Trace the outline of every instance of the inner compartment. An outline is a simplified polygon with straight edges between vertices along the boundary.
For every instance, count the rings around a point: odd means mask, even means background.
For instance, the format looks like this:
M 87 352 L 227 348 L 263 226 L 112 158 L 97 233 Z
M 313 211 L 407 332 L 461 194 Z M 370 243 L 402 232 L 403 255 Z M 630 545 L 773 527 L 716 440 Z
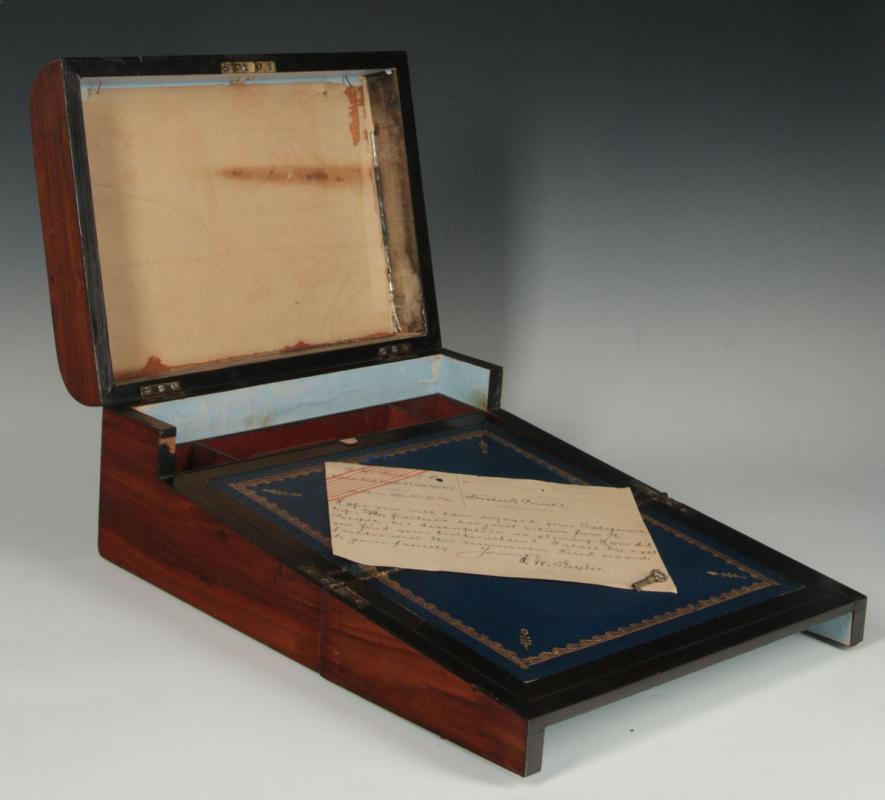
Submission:
M 257 75 L 170 76 L 82 79 L 81 96 L 89 172 L 112 370 L 115 381 L 123 383 L 348 346 L 363 342 L 401 340 L 423 335 L 427 328 L 417 251 L 402 111 L 396 69 L 375 71 L 280 73 Z
M 496 378 L 491 365 L 464 360 L 453 353 L 439 353 L 255 386 L 137 406 L 136 410 L 175 430 L 176 472 L 218 464 L 224 464 L 329 441 L 353 438 L 486 410 L 496 391 Z
M 440 394 L 436 394 L 336 414 L 186 443 L 176 448 L 175 461 L 176 472 L 222 464 L 229 464 L 256 457 L 337 440 L 357 445 L 360 437 L 476 412 L 477 409 Z
M 490 365 L 464 360 L 453 353 L 438 353 L 259 385 L 137 406 L 137 410 L 176 428 L 176 442 L 179 447 L 186 443 L 223 437 L 232 434 L 318 418 L 441 393 L 475 410 L 488 408 L 495 391 L 495 376 Z

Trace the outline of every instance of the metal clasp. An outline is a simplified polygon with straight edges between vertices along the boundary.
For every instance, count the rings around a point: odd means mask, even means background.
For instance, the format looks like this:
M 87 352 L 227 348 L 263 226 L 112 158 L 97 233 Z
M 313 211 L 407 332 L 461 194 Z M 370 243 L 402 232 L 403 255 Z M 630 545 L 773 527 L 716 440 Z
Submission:
M 272 61 L 226 61 L 221 63 L 221 73 L 226 74 L 268 73 L 276 73 L 276 64 Z

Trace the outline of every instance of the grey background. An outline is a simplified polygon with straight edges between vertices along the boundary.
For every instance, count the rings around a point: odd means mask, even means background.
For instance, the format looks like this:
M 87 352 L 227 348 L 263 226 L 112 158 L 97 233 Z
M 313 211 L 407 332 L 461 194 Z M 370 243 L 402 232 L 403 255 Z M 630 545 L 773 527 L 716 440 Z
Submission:
M 879 505 L 885 468 L 883 204 L 885 200 L 885 17 L 881 3 L 412 3 L 270 2 L 34 3 L 0 0 L 0 379 L 3 387 L 0 558 L 0 793 L 5 797 L 361 797 L 542 795 L 571 791 L 608 797 L 864 796 L 876 779 L 884 716 L 881 584 L 885 549 Z M 28 85 L 41 64 L 55 56 L 346 50 L 408 49 L 444 342 L 455 349 L 505 365 L 504 407 L 718 518 L 871 595 L 867 643 L 848 653 L 800 635 L 548 730 L 544 772 L 523 782 L 339 689 L 99 559 L 95 551 L 100 414 L 69 399 L 56 372 L 28 128 Z

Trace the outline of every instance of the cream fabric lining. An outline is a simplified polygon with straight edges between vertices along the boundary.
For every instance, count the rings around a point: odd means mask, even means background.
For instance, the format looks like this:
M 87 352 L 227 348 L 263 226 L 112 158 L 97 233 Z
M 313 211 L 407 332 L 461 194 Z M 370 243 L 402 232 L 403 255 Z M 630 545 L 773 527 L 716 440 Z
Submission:
M 365 77 L 347 81 L 90 88 L 82 101 L 113 373 L 117 380 L 172 374 L 230 360 L 257 360 L 287 352 L 397 336 L 388 258 L 385 251 L 371 141 L 373 123 Z

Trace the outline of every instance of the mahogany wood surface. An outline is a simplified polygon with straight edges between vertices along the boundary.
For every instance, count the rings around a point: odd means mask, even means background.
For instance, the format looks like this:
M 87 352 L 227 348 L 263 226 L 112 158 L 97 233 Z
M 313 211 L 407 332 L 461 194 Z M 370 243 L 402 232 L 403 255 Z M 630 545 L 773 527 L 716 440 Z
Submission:
M 392 403 L 317 418 L 278 425 L 204 440 L 203 444 L 238 460 L 351 436 L 360 436 L 426 421 L 424 417 L 399 409 Z
M 525 718 L 408 645 L 319 586 L 265 552 L 159 479 L 160 464 L 174 444 L 174 430 L 134 410 L 105 409 L 103 419 L 98 551 L 109 560 L 209 614 L 315 670 L 328 679 L 522 776 L 540 770 L 543 730 L 531 730 Z M 197 441 L 191 450 L 206 449 Z
M 293 422 L 211 438 L 179 446 L 176 455 L 176 469 L 181 470 L 240 460 L 352 436 L 362 436 L 430 421 L 462 415 L 476 410 L 472 407 L 438 394 L 424 397 L 384 404 L 307 420 Z
M 55 60 L 43 67 L 34 80 L 31 93 L 31 117 L 36 176 L 58 363 L 65 386 L 75 399 L 87 405 L 99 405 L 101 401 L 98 384 L 95 356 L 89 310 L 65 100 L 61 61 Z
M 540 768 L 540 757 L 529 759 L 527 721 L 515 712 L 496 702 L 489 696 L 423 655 L 333 596 L 323 594 L 323 630 L 320 673 L 326 678 L 520 775 L 526 775 L 528 767 Z
M 476 409 L 442 394 L 437 393 L 429 395 L 400 401 L 395 404 L 411 413 L 419 415 L 427 420 L 444 419 L 474 412 Z
M 163 433 L 148 425 L 139 413 L 105 409 L 103 419 L 101 481 L 99 512 L 99 550 L 102 556 L 224 622 L 300 662 L 317 669 L 319 662 L 320 616 L 320 588 L 270 556 L 176 492 L 157 477 L 158 453 L 162 445 Z

